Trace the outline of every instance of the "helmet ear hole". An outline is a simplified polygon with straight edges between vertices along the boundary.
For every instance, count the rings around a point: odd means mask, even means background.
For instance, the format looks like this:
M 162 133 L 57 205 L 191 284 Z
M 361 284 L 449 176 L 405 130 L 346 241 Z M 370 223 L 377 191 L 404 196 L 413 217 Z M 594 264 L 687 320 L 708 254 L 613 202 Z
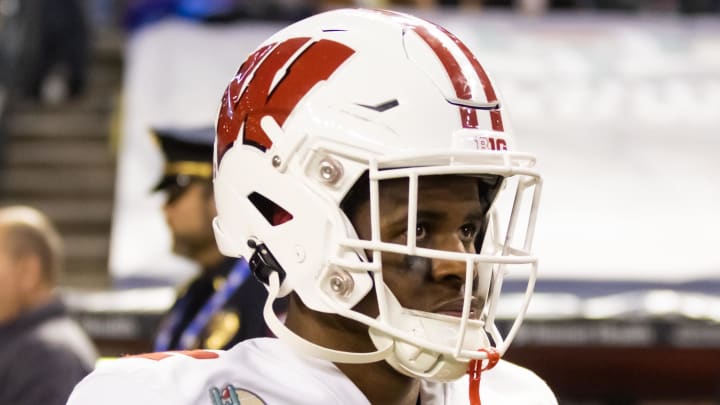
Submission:
M 487 235 L 490 216 L 493 205 L 502 187 L 504 179 L 502 176 L 496 175 L 484 175 L 482 176 L 478 176 L 478 194 L 480 202 L 483 204 L 483 209 L 485 212 L 485 219 L 474 241 L 475 251 L 479 253 L 481 252 Z
M 283 208 L 271 200 L 259 193 L 253 192 L 248 197 L 249 200 L 268 222 L 270 225 L 275 226 L 280 225 L 293 219 L 293 215 Z
M 370 189 L 369 172 L 366 170 L 358 179 L 353 186 L 352 186 L 343 199 L 340 204 L 340 208 L 348 218 L 353 218 L 358 207 L 361 203 L 369 200 L 370 194 Z

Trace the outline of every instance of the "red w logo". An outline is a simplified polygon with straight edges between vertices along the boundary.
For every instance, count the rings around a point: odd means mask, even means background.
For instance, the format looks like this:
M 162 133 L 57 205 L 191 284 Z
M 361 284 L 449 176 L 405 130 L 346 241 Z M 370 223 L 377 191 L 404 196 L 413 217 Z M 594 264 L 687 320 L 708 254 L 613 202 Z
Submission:
M 223 97 L 217 125 L 217 155 L 219 163 L 225 153 L 241 135 L 244 144 L 252 145 L 264 151 L 272 146 L 272 142 L 260 127 L 260 120 L 267 115 L 272 116 L 281 127 L 289 115 L 301 99 L 320 81 L 325 80 L 354 53 L 353 49 L 334 41 L 323 39 L 309 45 L 293 60 L 275 86 L 271 88 L 277 74 L 294 54 L 308 42 L 311 38 L 291 38 L 279 44 L 275 43 L 267 45 L 255 51 L 241 66 L 238 72 L 228 86 Z M 248 76 L 254 72 L 250 82 L 245 86 Z M 243 135 L 239 134 L 243 127 Z

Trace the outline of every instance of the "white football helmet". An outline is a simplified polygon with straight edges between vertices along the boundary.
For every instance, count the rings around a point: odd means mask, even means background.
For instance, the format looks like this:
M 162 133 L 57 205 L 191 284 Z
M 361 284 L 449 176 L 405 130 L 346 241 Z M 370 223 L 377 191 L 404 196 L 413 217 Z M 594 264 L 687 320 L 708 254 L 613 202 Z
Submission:
M 256 275 L 268 284 L 269 298 L 264 314 L 273 333 L 301 350 L 335 362 L 362 363 L 384 359 L 402 373 L 437 381 L 454 380 L 467 371 L 469 361 L 489 359 L 487 349 L 504 353 L 523 319 L 534 285 L 538 259 L 530 251 L 542 180 L 535 168 L 535 156 L 514 151 L 508 121 L 497 91 L 477 59 L 459 39 L 439 26 L 411 16 L 390 11 L 336 10 L 311 17 L 286 27 L 259 46 L 242 65 L 223 96 L 218 118 L 214 169 L 217 217 L 213 223 L 218 244 L 224 255 L 248 258 Z M 450 174 L 501 179 L 501 189 L 489 212 L 489 226 L 478 255 L 417 247 L 415 238 L 418 177 Z M 382 251 L 460 262 L 466 267 L 463 310 L 460 318 L 403 308 L 383 281 Z M 272 300 L 294 291 L 309 309 L 339 315 L 366 324 L 377 351 L 370 353 L 351 353 L 320 347 L 297 336 L 276 319 L 271 307 Z M 408 180 L 408 241 L 402 245 L 381 241 L 379 232 L 378 181 L 400 177 Z M 503 334 L 495 327 L 494 317 L 504 273 L 516 266 L 526 273 L 527 289 L 512 327 Z M 372 232 L 371 240 L 360 240 L 340 203 L 361 177 L 369 182 Z M 375 288 L 379 314 L 375 319 L 352 308 Z M 470 319 L 470 299 L 480 296 L 485 303 L 480 319 Z

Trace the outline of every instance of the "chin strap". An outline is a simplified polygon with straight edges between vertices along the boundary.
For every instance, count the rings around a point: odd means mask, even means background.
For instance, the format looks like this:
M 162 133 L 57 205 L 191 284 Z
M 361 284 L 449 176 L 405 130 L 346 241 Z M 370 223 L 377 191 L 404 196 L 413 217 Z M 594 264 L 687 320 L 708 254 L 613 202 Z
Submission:
M 483 368 L 482 364 L 484 360 L 471 360 L 468 365 L 469 383 L 469 399 L 471 405 L 481 405 L 480 394 L 480 378 L 482 372 L 492 369 L 498 362 L 500 358 L 500 353 L 493 348 L 488 348 L 486 349 L 479 349 L 478 352 L 483 352 L 487 354 L 487 363 Z
M 279 320 L 273 309 L 272 305 L 278 295 L 280 287 L 279 276 L 277 272 L 272 272 L 269 277 L 269 286 L 268 297 L 263 309 L 263 314 L 269 328 L 278 338 L 302 354 L 336 363 L 342 363 L 355 364 L 376 362 L 387 358 L 393 346 L 392 341 L 386 347 L 373 352 L 360 353 L 354 352 L 339 351 L 315 344 L 303 338 L 295 333 L 285 326 L 283 322 Z

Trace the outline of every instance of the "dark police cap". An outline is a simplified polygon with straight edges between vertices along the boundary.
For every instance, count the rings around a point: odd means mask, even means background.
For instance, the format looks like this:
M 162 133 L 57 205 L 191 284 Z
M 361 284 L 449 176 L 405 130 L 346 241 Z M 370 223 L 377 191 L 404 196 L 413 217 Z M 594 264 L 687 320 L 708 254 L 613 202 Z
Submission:
M 212 173 L 213 143 L 216 130 L 212 127 L 187 128 L 155 128 L 151 132 L 160 145 L 165 161 L 163 176 L 153 189 L 155 191 L 163 190 L 171 186 L 185 186 L 193 179 L 211 179 Z

